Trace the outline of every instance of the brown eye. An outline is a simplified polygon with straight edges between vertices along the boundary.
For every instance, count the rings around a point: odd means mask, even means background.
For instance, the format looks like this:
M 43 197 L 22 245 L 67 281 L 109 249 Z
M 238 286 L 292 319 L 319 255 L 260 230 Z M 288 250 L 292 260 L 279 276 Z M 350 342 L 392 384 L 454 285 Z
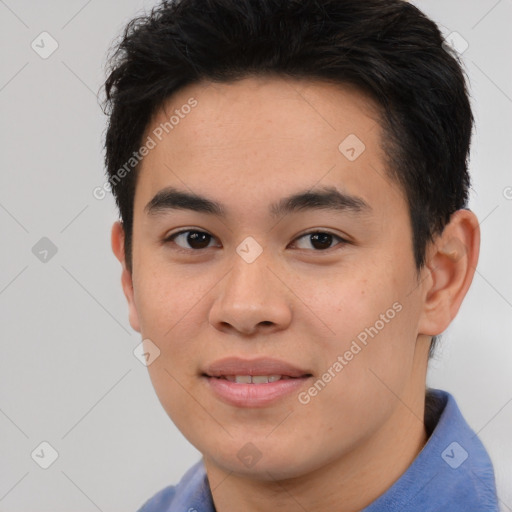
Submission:
M 196 230 L 186 230 L 174 234 L 167 238 L 164 242 L 172 242 L 184 249 L 191 250 L 198 250 L 207 248 L 212 240 L 213 236 L 205 232 Z
M 314 232 L 307 233 L 297 238 L 298 242 L 299 241 L 304 238 L 305 243 L 302 243 L 302 247 L 297 244 L 299 249 L 308 249 L 312 248 L 318 251 L 321 251 L 329 249 L 333 247 L 332 243 L 336 240 L 339 242 L 333 245 L 335 246 L 348 242 L 342 238 L 338 236 L 331 233 L 318 231 Z

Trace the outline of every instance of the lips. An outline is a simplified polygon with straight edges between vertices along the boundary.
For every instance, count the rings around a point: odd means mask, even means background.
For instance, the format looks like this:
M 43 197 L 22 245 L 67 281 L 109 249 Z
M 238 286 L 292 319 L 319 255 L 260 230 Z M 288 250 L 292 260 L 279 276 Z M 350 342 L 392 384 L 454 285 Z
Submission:
M 210 390 L 225 403 L 239 407 L 264 407 L 300 389 L 312 375 L 309 371 L 286 362 L 274 359 L 264 358 L 249 360 L 237 358 L 225 358 L 208 365 L 201 374 L 207 383 Z

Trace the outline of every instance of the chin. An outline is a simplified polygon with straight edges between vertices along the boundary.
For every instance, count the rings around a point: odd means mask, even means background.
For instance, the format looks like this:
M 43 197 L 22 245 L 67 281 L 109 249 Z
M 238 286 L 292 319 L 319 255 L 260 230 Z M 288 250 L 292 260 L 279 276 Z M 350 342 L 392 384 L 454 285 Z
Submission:
M 240 476 L 263 481 L 283 480 L 297 478 L 317 469 L 328 463 L 328 459 L 324 461 L 317 454 L 309 453 L 304 450 L 298 450 L 296 446 L 304 446 L 303 442 L 294 442 L 285 447 L 278 442 L 271 443 L 263 438 L 260 442 L 242 442 L 230 440 L 220 449 L 219 445 L 209 447 L 211 450 L 201 450 L 207 460 L 224 471 L 233 473 Z
M 225 471 L 245 478 L 267 482 L 287 480 L 300 477 L 308 472 L 308 468 L 301 465 L 289 465 L 292 463 L 274 460 L 264 460 L 263 457 L 253 465 L 241 463 L 240 460 L 226 457 L 221 459 L 216 455 L 213 462 Z

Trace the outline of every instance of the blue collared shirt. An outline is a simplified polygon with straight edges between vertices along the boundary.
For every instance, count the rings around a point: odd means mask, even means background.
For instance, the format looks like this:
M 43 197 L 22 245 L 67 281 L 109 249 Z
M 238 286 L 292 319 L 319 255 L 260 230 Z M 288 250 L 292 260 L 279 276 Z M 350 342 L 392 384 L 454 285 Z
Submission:
M 403 475 L 383 494 L 361 512 L 404 512 L 408 511 L 427 512 L 499 512 L 494 473 L 491 461 L 482 443 L 463 417 L 452 395 L 442 390 L 428 389 L 431 426 L 426 423 L 427 432 L 432 431 L 426 444 Z M 188 470 L 177 486 L 166 487 L 146 502 L 138 512 L 216 512 L 202 459 Z

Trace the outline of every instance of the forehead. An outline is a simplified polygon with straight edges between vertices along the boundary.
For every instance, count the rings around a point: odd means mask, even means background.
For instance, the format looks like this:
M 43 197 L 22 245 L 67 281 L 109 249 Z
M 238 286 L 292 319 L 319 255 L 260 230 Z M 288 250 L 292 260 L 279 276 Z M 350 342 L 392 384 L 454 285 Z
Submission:
M 280 149 L 279 154 L 286 158 L 292 158 L 293 154 L 285 153 L 294 143 L 298 148 L 303 141 L 307 141 L 311 149 L 332 151 L 337 149 L 339 142 L 348 135 L 353 134 L 371 144 L 377 141 L 380 135 L 378 111 L 373 101 L 353 87 L 336 85 L 324 82 L 263 77 L 253 77 L 234 82 L 222 83 L 205 82 L 189 86 L 179 91 L 164 103 L 149 124 L 147 133 L 155 132 L 157 139 L 173 139 L 175 143 L 173 150 L 175 157 L 185 153 L 189 159 L 195 155 L 189 149 L 203 149 L 210 152 L 215 150 L 236 153 L 263 148 Z M 194 101 L 198 103 L 191 109 L 186 106 Z M 312 150 L 312 158 L 318 155 Z
M 380 195 L 386 187 L 394 190 L 393 196 L 400 196 L 397 185 L 389 180 L 381 145 L 382 132 L 377 108 L 371 99 L 353 87 L 316 81 L 254 77 L 228 83 L 204 82 L 185 87 L 172 96 L 153 117 L 147 128 L 144 140 L 150 137 L 155 144 L 141 163 L 136 194 L 136 209 L 145 207 L 137 197 L 148 201 L 160 190 L 170 185 L 175 185 L 201 195 L 214 196 L 220 203 L 245 199 L 248 208 L 263 200 L 270 202 L 290 193 L 290 189 L 311 189 L 316 186 L 333 186 L 342 191 L 368 199 L 369 203 Z

